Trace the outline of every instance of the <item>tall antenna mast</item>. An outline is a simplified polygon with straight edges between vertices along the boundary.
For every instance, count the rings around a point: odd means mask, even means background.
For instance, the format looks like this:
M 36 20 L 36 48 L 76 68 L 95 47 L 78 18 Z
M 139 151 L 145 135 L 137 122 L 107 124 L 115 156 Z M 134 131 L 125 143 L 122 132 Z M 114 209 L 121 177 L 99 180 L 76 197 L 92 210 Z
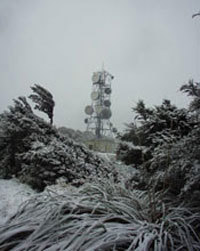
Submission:
M 113 136 L 113 132 L 116 132 L 116 128 L 112 128 L 114 127 L 110 121 L 111 115 L 112 117 L 111 106 L 111 94 L 112 90 L 111 87 L 111 83 L 114 77 L 108 72 L 104 70 L 104 63 L 102 66 L 102 71 L 94 72 L 92 78 L 91 105 L 85 106 L 85 112 L 88 116 L 90 116 L 85 119 L 85 123 L 87 124 L 87 131 L 91 131 L 95 134 L 97 138 L 101 138 L 105 136 Z

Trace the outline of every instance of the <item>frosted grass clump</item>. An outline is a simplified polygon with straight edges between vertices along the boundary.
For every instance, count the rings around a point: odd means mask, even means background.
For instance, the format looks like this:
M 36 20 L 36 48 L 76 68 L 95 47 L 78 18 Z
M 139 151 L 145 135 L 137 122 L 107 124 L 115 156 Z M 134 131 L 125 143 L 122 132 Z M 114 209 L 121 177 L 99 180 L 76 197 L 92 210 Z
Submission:
M 138 251 L 145 250 L 200 250 L 200 240 L 197 231 L 200 226 L 200 214 L 188 209 L 179 207 L 175 208 L 163 206 L 154 222 L 151 221 L 148 197 L 145 192 L 133 191 L 129 191 L 121 187 L 110 183 L 102 182 L 97 184 L 88 184 L 74 191 L 66 191 L 60 195 L 48 190 L 46 192 L 36 196 L 24 204 L 13 217 L 0 227 L 0 250 L 14 250 L 21 251 L 46 250 L 50 251 L 59 250 L 91 251 L 98 250 L 134 250 Z

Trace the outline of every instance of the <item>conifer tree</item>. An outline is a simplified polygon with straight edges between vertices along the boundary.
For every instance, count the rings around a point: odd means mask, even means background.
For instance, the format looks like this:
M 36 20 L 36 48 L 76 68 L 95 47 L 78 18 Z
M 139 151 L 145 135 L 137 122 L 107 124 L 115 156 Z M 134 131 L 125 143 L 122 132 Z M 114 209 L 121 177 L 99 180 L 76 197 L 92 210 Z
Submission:
M 185 93 L 189 96 L 191 96 L 193 99 L 190 104 L 189 108 L 191 111 L 195 111 L 199 112 L 200 110 L 200 83 L 196 82 L 195 83 L 192 79 L 188 81 L 188 84 L 185 84 L 181 86 L 180 90 Z
M 34 93 L 35 94 L 32 94 L 28 97 L 36 104 L 34 108 L 47 114 L 50 120 L 50 124 L 53 124 L 53 112 L 55 104 L 52 94 L 46 89 L 39 85 L 35 84 L 35 85 L 31 87 L 31 88 Z

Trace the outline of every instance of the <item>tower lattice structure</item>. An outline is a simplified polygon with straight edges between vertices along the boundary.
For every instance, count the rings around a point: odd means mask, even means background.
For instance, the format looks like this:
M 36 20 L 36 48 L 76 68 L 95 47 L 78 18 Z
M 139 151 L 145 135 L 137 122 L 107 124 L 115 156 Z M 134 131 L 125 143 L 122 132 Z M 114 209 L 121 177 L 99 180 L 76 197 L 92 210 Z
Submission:
M 114 127 L 110 121 L 111 115 L 112 117 L 111 106 L 111 92 L 112 94 L 111 84 L 114 77 L 108 72 L 104 70 L 101 71 L 95 72 L 94 71 L 92 78 L 92 84 L 91 101 L 91 105 L 87 105 L 85 108 L 85 112 L 88 116 L 85 120 L 86 125 L 87 123 L 87 131 L 91 131 L 95 134 L 97 138 L 101 138 L 107 136 L 111 136 L 116 132 L 116 128 L 112 128 Z

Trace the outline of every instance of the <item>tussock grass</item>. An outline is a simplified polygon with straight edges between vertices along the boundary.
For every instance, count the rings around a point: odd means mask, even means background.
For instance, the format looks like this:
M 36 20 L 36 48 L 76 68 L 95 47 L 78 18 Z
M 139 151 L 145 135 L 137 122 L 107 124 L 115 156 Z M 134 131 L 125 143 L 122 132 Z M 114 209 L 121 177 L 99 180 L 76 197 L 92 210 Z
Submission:
M 180 207 L 161 207 L 162 209 L 157 216 L 156 220 L 152 223 L 150 212 L 150 208 L 147 195 L 143 192 L 135 191 L 129 191 L 119 185 L 104 182 L 97 184 L 88 184 L 74 192 L 67 191 L 63 194 L 59 195 L 49 190 L 47 194 L 38 195 L 25 203 L 12 218 L 0 227 L 0 250 L 34 251 L 49 250 L 47 251 L 64 250 L 70 251 L 119 250 L 134 250 L 138 251 L 145 250 L 200 250 L 200 238 L 197 231 L 200 229 L 200 213 L 194 213 L 191 209 Z

